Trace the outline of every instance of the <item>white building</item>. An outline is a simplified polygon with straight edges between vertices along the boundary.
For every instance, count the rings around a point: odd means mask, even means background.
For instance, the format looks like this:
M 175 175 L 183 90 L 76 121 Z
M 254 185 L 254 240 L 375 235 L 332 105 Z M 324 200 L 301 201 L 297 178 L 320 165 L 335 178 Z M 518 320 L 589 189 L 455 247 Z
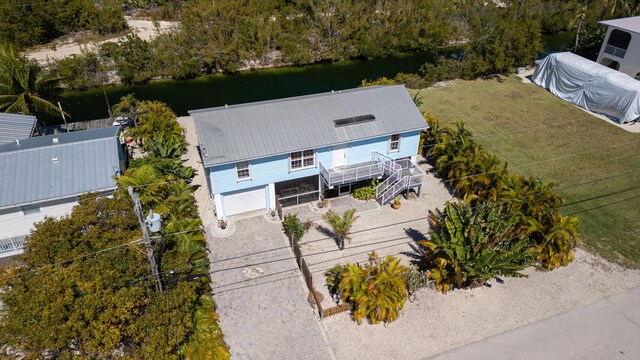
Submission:
M 640 80 L 640 16 L 608 20 L 599 22 L 600 24 L 608 26 L 607 32 L 596 61 L 601 64 L 624 73 L 636 79 Z
M 36 137 L 15 141 L 0 146 L 0 258 L 21 254 L 26 237 L 34 227 L 34 223 L 42 221 L 46 216 L 58 217 L 68 214 L 76 204 L 80 195 L 90 192 L 110 193 L 116 189 L 114 175 L 119 175 L 125 168 L 125 153 L 118 136 L 119 127 L 107 128 Z

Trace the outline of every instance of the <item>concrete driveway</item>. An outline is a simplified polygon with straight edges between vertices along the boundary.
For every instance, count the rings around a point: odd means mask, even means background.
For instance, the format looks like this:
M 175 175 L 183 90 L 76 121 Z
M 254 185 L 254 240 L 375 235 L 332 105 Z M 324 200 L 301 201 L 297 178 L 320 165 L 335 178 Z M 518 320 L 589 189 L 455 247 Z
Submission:
M 220 322 L 226 341 L 230 348 L 233 359 L 334 359 L 333 352 L 328 342 L 320 320 L 307 301 L 308 292 L 279 224 L 270 223 L 261 216 L 233 220 L 236 231 L 232 235 L 224 238 L 208 235 L 211 265 L 213 294 L 217 303 Z

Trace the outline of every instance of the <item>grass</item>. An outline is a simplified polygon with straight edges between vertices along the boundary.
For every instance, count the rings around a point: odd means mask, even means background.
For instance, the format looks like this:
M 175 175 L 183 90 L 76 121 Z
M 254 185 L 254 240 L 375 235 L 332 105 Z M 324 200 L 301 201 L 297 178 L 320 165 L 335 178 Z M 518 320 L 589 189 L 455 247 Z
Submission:
M 479 144 L 508 163 L 511 172 L 537 176 L 545 180 L 554 180 L 565 201 L 561 213 L 580 217 L 580 236 L 587 249 L 608 259 L 632 268 L 640 268 L 640 133 L 631 133 L 589 114 L 534 85 L 524 83 L 518 77 L 470 81 L 459 80 L 447 86 L 422 90 L 420 94 L 423 98 L 422 110 L 432 112 L 444 125 L 463 120 Z

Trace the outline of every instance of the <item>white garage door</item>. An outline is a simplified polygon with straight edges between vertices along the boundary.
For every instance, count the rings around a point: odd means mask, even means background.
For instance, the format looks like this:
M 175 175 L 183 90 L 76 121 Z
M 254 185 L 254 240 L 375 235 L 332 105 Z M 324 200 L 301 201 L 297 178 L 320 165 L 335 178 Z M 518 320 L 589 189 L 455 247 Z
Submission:
M 264 186 L 259 188 L 225 195 L 223 196 L 225 216 L 229 216 L 250 211 L 262 209 L 266 209 L 266 192 Z

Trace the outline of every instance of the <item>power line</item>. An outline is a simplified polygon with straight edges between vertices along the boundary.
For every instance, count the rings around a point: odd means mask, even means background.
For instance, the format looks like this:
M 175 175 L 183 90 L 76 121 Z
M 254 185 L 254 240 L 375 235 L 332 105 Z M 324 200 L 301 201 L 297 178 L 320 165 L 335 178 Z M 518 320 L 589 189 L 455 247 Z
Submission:
M 557 189 L 565 189 L 582 186 L 607 180 L 630 174 L 639 172 L 640 169 L 636 169 L 631 171 L 626 172 L 601 178 L 594 179 L 587 181 L 566 186 Z M 0 281 L 26 274 L 34 272 L 42 268 L 51 267 L 62 264 L 82 258 L 93 255 L 94 253 L 89 253 L 76 258 L 66 260 L 34 269 L 29 270 L 29 271 L 13 275 L 8 277 L 0 278 Z M 515 199 L 524 198 L 546 193 L 550 190 L 545 190 L 543 191 L 511 198 L 507 200 L 503 200 L 486 204 L 471 207 L 471 209 L 477 209 L 488 206 L 501 203 L 506 203 Z M 202 264 L 194 265 L 188 268 L 176 269 L 171 271 L 178 271 L 190 269 L 200 266 L 204 266 L 212 264 L 212 262 L 207 262 Z M 94 254 L 100 253 L 124 246 L 128 245 L 133 242 L 122 244 L 109 248 L 98 251 Z M 166 236 L 195 231 L 200 231 L 200 229 L 194 229 L 175 233 L 165 234 L 162 236 Z M 140 242 L 141 238 L 134 241 L 135 242 Z M 161 274 L 165 275 L 170 272 L 165 272 Z M 284 261 L 284 259 L 278 261 Z M 225 259 L 220 261 L 226 261 Z
M 11 275 L 6 277 L 0 278 L 0 282 L 6 280 L 23 275 L 35 272 L 49 267 L 53 268 L 57 266 L 95 255 L 110 251 L 130 245 L 133 245 L 138 243 L 142 243 L 145 239 L 140 238 L 135 240 L 96 251 L 72 258 L 45 265 L 31 269 L 27 271 Z M 150 238 L 160 238 L 164 236 L 169 236 L 191 232 L 202 231 L 201 229 L 192 229 L 194 230 L 189 230 L 166 234 L 159 236 L 155 236 Z

